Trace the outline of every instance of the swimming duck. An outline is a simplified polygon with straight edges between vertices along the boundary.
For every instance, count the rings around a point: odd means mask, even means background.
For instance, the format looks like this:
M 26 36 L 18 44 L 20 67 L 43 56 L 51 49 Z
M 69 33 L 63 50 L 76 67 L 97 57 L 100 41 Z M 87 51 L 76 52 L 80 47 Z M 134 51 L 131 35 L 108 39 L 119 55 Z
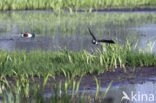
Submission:
M 25 33 L 21 34 L 21 37 L 26 38 L 34 38 L 35 36 L 35 34 Z
M 101 42 L 110 43 L 114 44 L 115 42 L 112 40 L 108 40 L 100 39 L 102 40 L 97 40 L 93 33 L 91 31 L 89 27 L 88 28 L 89 32 L 93 39 L 92 38 L 92 43 L 97 45 Z

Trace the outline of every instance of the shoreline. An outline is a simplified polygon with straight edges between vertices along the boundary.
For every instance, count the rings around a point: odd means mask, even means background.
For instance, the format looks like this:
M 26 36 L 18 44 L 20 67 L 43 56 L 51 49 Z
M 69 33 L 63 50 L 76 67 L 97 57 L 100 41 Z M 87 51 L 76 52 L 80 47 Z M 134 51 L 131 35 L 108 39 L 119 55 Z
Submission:
M 142 83 L 148 81 L 155 82 L 155 80 L 152 80 L 149 78 L 156 77 L 156 67 L 136 67 L 134 71 L 127 69 L 127 72 L 123 72 L 125 71 L 121 68 L 118 68 L 114 71 L 107 71 L 103 73 L 99 74 L 95 73 L 91 74 L 87 74 L 82 77 L 82 79 L 81 76 L 70 77 L 70 78 L 63 76 L 47 77 L 49 78 L 47 82 L 47 87 L 46 85 L 45 91 L 48 91 L 49 89 L 48 87 L 52 85 L 54 84 L 52 83 L 59 83 L 59 81 L 65 81 L 71 78 L 76 81 L 81 80 L 80 81 L 80 90 L 83 90 L 85 87 L 88 91 L 89 90 L 93 88 L 96 88 L 96 83 L 94 77 L 101 81 L 101 87 L 105 87 L 107 85 L 113 80 L 113 82 L 112 86 L 118 85 L 121 84 L 123 85 L 130 84 Z M 33 76 L 35 82 L 39 82 L 39 83 L 43 84 L 44 80 L 45 77 L 39 77 L 36 75 Z M 13 80 L 12 76 L 7 77 L 9 76 L 5 77 L 10 81 L 14 82 L 15 78 L 17 78 L 19 77 L 13 76 L 14 78 Z M 32 78 L 32 76 L 29 76 L 29 80 L 33 79 Z
M 90 11 L 92 12 L 89 11 L 91 10 L 72 10 L 73 13 L 80 12 L 78 13 L 85 12 L 92 13 L 97 12 L 156 12 L 156 8 L 107 8 L 105 9 L 96 9 L 98 10 L 94 9 Z M 42 12 L 46 11 L 51 12 L 56 12 L 51 9 L 19 9 L 11 10 L 7 9 L 9 10 L 0 10 L 0 12 L 12 12 L 16 11 L 14 12 L 19 11 L 44 11 Z M 63 11 L 65 13 L 70 13 L 70 11 L 66 9 L 64 9 L 60 10 Z

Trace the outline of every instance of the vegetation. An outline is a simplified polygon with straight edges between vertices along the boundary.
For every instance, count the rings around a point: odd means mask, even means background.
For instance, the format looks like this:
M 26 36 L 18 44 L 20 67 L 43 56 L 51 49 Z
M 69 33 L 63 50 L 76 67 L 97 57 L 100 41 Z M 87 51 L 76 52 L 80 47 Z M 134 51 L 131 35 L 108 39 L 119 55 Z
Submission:
M 80 0 L 1 0 L 0 3 L 0 10 L 18 10 L 25 9 L 23 10 L 32 9 L 52 9 L 52 10 L 60 12 L 62 10 L 70 10 L 68 11 L 77 10 L 97 10 L 108 9 L 115 8 L 120 9 L 127 8 L 131 9 L 136 8 L 146 8 L 150 6 L 151 7 L 155 7 L 156 5 L 156 1 L 152 0 L 82 0 L 84 1 Z
M 95 50 L 91 53 L 86 51 L 80 52 L 74 52 L 65 50 L 61 50 L 57 52 L 45 51 L 32 51 L 28 52 L 22 51 L 14 51 L 10 52 L 6 51 L 0 51 L 0 100 L 4 103 L 20 103 L 22 100 L 22 103 L 52 103 L 50 102 L 59 103 L 70 103 L 68 102 L 77 103 L 103 103 L 110 88 L 113 82 L 112 80 L 104 92 L 100 92 L 101 80 L 99 80 L 94 76 L 96 84 L 96 91 L 95 95 L 87 94 L 84 92 L 80 93 L 79 90 L 81 79 L 86 73 L 102 73 L 106 71 L 114 71 L 118 67 L 123 68 L 125 71 L 131 68 L 126 68 L 128 67 L 156 66 L 156 54 L 152 53 L 154 45 L 150 43 L 146 45 L 145 51 L 137 47 L 137 43 L 131 43 L 127 41 L 126 45 L 117 44 L 111 45 L 104 45 L 102 50 L 99 49 Z M 56 78 L 58 74 L 60 76 L 62 75 L 67 78 L 64 82 L 60 80 L 61 81 L 56 81 L 55 76 Z M 50 85 L 49 79 L 53 78 L 53 83 L 52 81 Z M 81 77 L 76 79 L 73 77 L 77 76 Z M 34 76 L 38 76 L 37 80 Z M 48 92 L 46 92 L 46 88 L 48 88 Z M 103 98 L 99 98 L 100 95 Z
M 48 81 L 51 77 L 49 74 L 43 77 L 43 83 L 40 77 L 39 80 L 39 81 L 34 78 L 35 77 L 29 78 L 27 74 L 19 74 L 21 75 L 17 75 L 13 76 L 11 80 L 7 79 L 5 76 L 1 76 L 0 87 L 0 96 L 2 103 L 44 103 L 67 103 L 94 103 L 96 99 L 96 103 L 103 103 L 105 98 L 106 98 L 106 95 L 112 84 L 112 80 L 111 82 L 108 86 L 106 91 L 105 92 L 101 92 L 99 91 L 97 90 L 96 94 L 97 94 L 100 92 L 100 98 L 96 95 L 96 96 L 89 94 L 82 92 L 84 93 L 80 93 L 79 90 L 79 88 L 82 76 L 80 79 L 76 80 L 74 78 L 70 77 L 68 77 L 68 79 L 63 82 L 61 80 L 59 81 L 53 81 L 49 86 Z M 97 82 L 101 81 L 99 80 L 95 77 Z M 49 89 L 48 90 L 48 92 L 44 90 L 46 90 L 45 88 Z M 98 89 L 100 85 L 97 85 Z
M 30 11 L 26 11 L 20 12 L 22 11 L 19 11 L 15 12 L 4 12 L 0 13 L 0 24 L 1 22 L 0 29 L 0 34 L 12 34 L 18 34 L 21 32 L 27 32 L 34 33 L 40 35 L 48 35 L 53 36 L 57 35 L 66 36 L 85 35 L 89 35 L 88 32 L 87 26 L 91 26 L 91 28 L 96 34 L 98 36 L 102 35 L 103 36 L 118 37 L 118 38 L 125 37 L 121 39 L 125 40 L 128 34 L 129 35 L 138 35 L 138 32 L 132 31 L 134 32 L 129 32 L 129 29 L 146 25 L 156 23 L 156 17 L 155 13 L 104 13 L 83 13 L 68 15 L 70 14 L 63 14 L 60 16 L 55 15 L 51 12 L 45 11 L 46 12 L 38 11 L 34 11 L 36 12 Z
M 138 42 L 127 41 L 126 45 L 117 43 L 113 45 L 102 45 L 102 49 L 92 50 L 92 52 L 85 51 L 77 52 L 65 50 L 63 49 L 55 52 L 49 51 L 45 51 L 39 50 L 26 52 L 28 51 L 0 51 L 0 102 L 7 103 L 52 103 L 50 102 L 59 103 L 94 103 L 96 100 L 96 103 L 101 103 L 105 102 L 99 99 L 101 81 L 94 77 L 96 84 L 97 90 L 95 95 L 90 95 L 83 93 L 78 93 L 81 79 L 84 75 L 89 74 L 98 74 L 103 73 L 107 71 L 115 71 L 117 67 L 123 68 L 124 71 L 131 69 L 135 70 L 135 67 L 156 66 L 156 54 L 153 53 L 154 44 L 148 43 L 144 50 L 138 47 Z M 52 36 L 57 35 L 63 35 L 67 36 L 76 35 L 86 35 L 88 31 L 86 26 L 96 26 L 96 29 L 94 31 L 97 35 L 108 34 L 109 36 L 112 34 L 121 34 L 117 36 L 125 38 L 131 33 L 127 32 L 127 28 L 131 28 L 142 25 L 150 23 L 156 23 L 156 17 L 155 13 L 143 13 L 139 14 L 135 13 L 131 14 L 116 13 L 112 14 L 106 13 L 90 13 L 94 10 L 115 9 L 129 9 L 156 8 L 156 1 L 152 0 L 0 0 L 0 10 L 26 10 L 47 9 L 55 12 L 48 11 L 41 13 L 33 12 L 35 13 L 26 13 L 30 11 L 14 12 L 0 12 L 0 34 L 4 34 L 7 33 L 12 34 L 16 34 L 22 32 L 29 32 L 41 35 L 48 35 Z M 102 95 L 105 98 L 113 82 L 111 81 L 106 90 Z M 66 78 L 64 82 L 60 81 L 56 81 L 56 76 L 62 76 Z M 78 10 L 89 11 L 89 13 L 81 13 L 77 14 Z M 53 77 L 52 85 L 47 81 Z M 124 33 L 120 33 L 123 31 L 117 27 L 123 28 Z M 76 76 L 81 77 L 81 78 L 77 79 L 73 78 Z M 67 10 L 72 14 L 64 13 Z M 37 76 L 38 81 L 34 78 Z M 73 11 L 77 11 L 74 14 Z M 48 87 L 48 93 L 46 90 Z M 135 31 L 133 34 L 136 35 Z
M 64 50 L 59 51 L 55 52 L 47 51 L 31 51 L 28 53 L 24 51 L 16 51 L 12 52 L 2 51 L 0 53 L 0 75 L 6 75 L 10 76 L 14 75 L 14 71 L 18 74 L 23 74 L 43 76 L 47 74 L 48 73 L 53 76 L 59 75 L 63 75 L 65 76 L 70 75 L 74 76 L 79 75 L 79 76 L 84 75 L 88 73 L 92 74 L 95 73 L 102 73 L 106 71 L 114 71 L 119 65 L 121 68 L 128 69 L 125 67 L 135 67 L 140 66 L 138 67 L 149 66 L 156 66 L 156 54 L 153 54 L 152 51 L 154 44 L 148 44 L 145 50 L 143 50 L 137 47 L 137 43 L 132 45 L 132 44 L 127 41 L 127 45 L 121 45 L 117 43 L 118 44 L 111 45 L 105 46 L 107 45 L 103 45 L 103 50 L 93 50 L 92 54 L 86 51 L 80 52 L 76 52 Z

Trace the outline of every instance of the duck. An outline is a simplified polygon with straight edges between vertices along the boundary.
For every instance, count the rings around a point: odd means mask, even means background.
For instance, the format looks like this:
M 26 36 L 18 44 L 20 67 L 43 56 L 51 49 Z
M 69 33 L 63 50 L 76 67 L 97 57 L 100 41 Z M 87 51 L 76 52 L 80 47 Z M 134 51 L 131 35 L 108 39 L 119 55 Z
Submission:
M 114 44 L 116 43 L 112 40 L 104 40 L 106 39 L 97 40 L 93 33 L 91 31 L 89 27 L 88 28 L 89 32 L 93 39 L 92 38 L 92 43 L 96 45 L 100 44 L 100 42 L 112 44 Z
M 34 38 L 35 36 L 35 34 L 28 33 L 25 33 L 21 34 L 21 37 L 24 38 Z

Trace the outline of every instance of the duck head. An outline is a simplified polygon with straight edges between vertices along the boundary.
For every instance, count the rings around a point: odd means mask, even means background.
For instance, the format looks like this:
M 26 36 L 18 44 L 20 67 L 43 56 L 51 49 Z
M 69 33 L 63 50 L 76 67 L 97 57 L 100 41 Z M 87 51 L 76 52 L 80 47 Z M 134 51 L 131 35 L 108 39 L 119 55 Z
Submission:
M 20 35 L 23 37 L 26 38 L 31 38 L 35 37 L 35 34 L 25 33 Z

